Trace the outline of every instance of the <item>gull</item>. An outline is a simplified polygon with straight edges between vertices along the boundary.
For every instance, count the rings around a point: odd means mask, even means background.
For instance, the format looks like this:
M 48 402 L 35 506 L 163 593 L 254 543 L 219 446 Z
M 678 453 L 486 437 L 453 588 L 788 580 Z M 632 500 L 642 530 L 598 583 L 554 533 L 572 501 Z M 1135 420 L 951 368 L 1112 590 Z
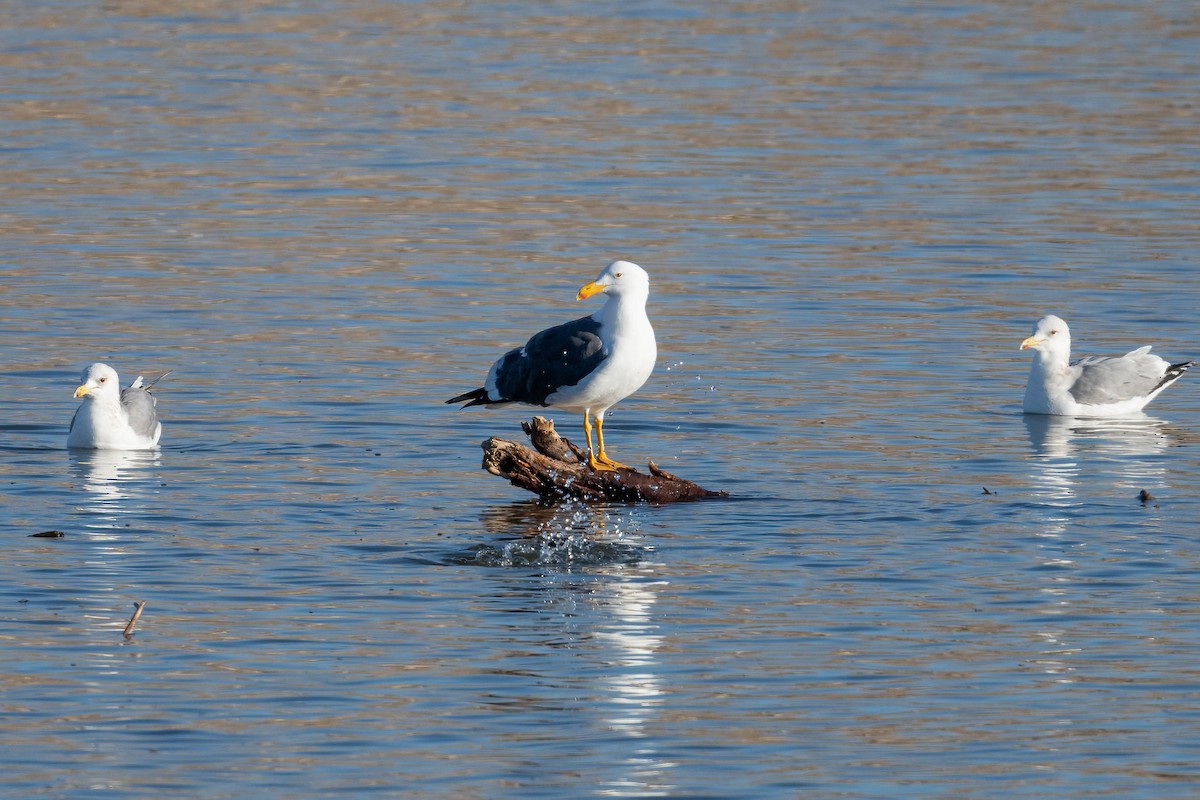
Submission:
M 451 398 L 447 403 L 465 402 L 464 408 L 476 405 L 501 406 L 516 402 L 582 413 L 588 452 L 588 463 L 594 470 L 609 471 L 627 467 L 607 455 L 603 432 L 604 414 L 615 404 L 640 389 L 652 373 L 657 355 L 654 331 L 645 311 L 650 287 L 648 275 L 639 265 L 619 259 L 607 266 L 594 281 L 583 286 L 576 295 L 580 301 L 601 293 L 607 296 L 605 304 L 592 315 L 543 330 L 530 338 L 524 346 L 508 351 L 493 364 L 482 387 Z M 593 449 L 592 416 L 595 420 L 597 448 Z
M 1071 339 L 1068 325 L 1060 318 L 1051 314 L 1038 321 L 1032 334 L 1021 343 L 1021 350 L 1032 349 L 1034 357 L 1023 402 L 1024 411 L 1030 413 L 1087 417 L 1107 417 L 1124 416 L 1137 413 L 1196 362 L 1191 361 L 1171 364 L 1150 352 L 1152 346 L 1143 346 L 1122 356 L 1106 357 L 1087 357 L 1070 362 Z
M 81 377 L 82 383 L 75 391 L 74 397 L 83 401 L 71 421 L 67 442 L 69 448 L 117 450 L 142 450 L 156 447 L 161 434 L 161 426 L 156 415 L 156 401 L 139 375 L 130 386 L 122 391 L 119 386 L 118 373 L 105 363 L 94 363 L 85 369 Z

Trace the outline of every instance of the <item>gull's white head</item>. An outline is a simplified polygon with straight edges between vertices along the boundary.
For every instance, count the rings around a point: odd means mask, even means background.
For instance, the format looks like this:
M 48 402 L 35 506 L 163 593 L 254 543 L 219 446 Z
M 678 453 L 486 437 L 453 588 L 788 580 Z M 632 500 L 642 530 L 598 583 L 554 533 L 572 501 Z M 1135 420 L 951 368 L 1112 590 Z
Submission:
M 649 276 L 640 266 L 628 261 L 619 260 L 613 262 L 602 271 L 596 280 L 582 287 L 578 292 L 577 299 L 582 300 L 599 293 L 604 293 L 617 298 L 626 295 L 641 294 L 644 298 L 649 293 Z
M 1030 349 L 1049 354 L 1062 353 L 1069 356 L 1071 342 L 1069 329 L 1065 321 L 1055 315 L 1048 315 L 1039 320 L 1035 325 L 1032 335 L 1023 340 L 1020 350 Z
M 74 398 L 113 396 L 119 398 L 120 394 L 118 373 L 106 364 L 97 362 L 91 365 L 84 370 L 81 376 L 82 383 L 74 392 Z

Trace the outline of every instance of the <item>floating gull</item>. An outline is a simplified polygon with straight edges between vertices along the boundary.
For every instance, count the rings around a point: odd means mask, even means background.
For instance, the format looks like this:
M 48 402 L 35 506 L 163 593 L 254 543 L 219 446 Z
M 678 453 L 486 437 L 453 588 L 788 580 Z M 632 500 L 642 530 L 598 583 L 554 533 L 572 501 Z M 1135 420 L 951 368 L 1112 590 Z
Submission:
M 104 363 L 94 363 L 84 370 L 81 384 L 73 395 L 83 401 L 72 420 L 66 446 L 73 448 L 124 450 L 141 450 L 156 447 L 161 434 L 161 427 L 156 414 L 156 400 L 143 385 L 141 375 L 125 390 L 120 390 L 118 375 L 114 369 Z
M 1150 352 L 1151 346 L 1144 346 L 1122 356 L 1110 357 L 1089 357 L 1069 362 L 1071 343 L 1069 327 L 1061 318 L 1051 315 L 1039 320 L 1032 335 L 1022 342 L 1021 349 L 1034 349 L 1034 358 L 1024 398 L 1024 411 L 1030 413 L 1092 417 L 1108 417 L 1128 415 L 1138 412 L 1196 362 L 1171 364 Z
M 604 306 L 593 315 L 538 332 L 522 347 L 511 350 L 493 364 L 482 387 L 449 399 L 447 403 L 467 402 L 464 407 L 476 405 L 503 405 L 516 402 L 583 413 L 589 465 L 596 470 L 611 470 L 625 466 L 607 456 L 603 434 L 604 415 L 610 407 L 639 389 L 651 375 L 656 357 L 656 341 L 645 307 L 649 292 L 649 277 L 641 267 L 628 261 L 614 261 L 596 279 L 579 290 L 577 299 L 582 300 L 599 293 L 609 295 Z M 591 416 L 595 416 L 598 450 L 593 450 Z

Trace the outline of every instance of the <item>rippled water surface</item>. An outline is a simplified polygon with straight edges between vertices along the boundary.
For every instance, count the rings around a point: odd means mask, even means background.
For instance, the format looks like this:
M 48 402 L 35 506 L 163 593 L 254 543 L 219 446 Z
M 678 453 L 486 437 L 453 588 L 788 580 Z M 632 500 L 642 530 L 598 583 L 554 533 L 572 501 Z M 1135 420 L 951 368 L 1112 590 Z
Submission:
M 1079 352 L 1116 353 L 1147 343 L 1172 360 L 1197 359 L 1200 12 L 1187 2 L 912 5 L 811 3 L 287 3 L 6 3 L 0 21 L 1 356 L 0 485 L 7 553 L 0 567 L 0 794 L 13 797 L 878 798 L 1191 798 L 1200 794 L 1199 384 L 1189 375 L 1134 421 L 1024 418 L 1019 407 L 1029 359 L 1016 348 L 1038 316 L 1053 310 L 1071 322 Z M 618 256 L 648 268 L 661 358 L 650 383 L 611 414 L 607 441 L 618 459 L 658 463 L 733 498 L 672 506 L 543 506 L 478 467 L 483 438 L 519 435 L 520 409 L 459 411 L 441 401 L 478 385 L 491 359 L 541 327 L 590 312 L 573 293 Z M 79 370 L 102 359 L 129 378 L 172 372 L 156 389 L 165 432 L 159 453 L 76 453 L 63 448 Z M 560 431 L 579 439 L 578 419 L 557 414 Z

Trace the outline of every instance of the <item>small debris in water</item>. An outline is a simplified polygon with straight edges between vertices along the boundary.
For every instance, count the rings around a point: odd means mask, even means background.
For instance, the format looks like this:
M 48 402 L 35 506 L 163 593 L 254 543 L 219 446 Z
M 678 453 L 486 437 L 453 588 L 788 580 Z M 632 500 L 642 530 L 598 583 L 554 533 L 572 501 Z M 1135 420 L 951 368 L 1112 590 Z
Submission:
M 122 634 L 126 637 L 130 637 L 135 626 L 141 615 L 145 605 L 145 601 L 143 601 L 134 603 L 135 609 L 132 616 Z
M 982 489 L 982 495 L 997 495 L 999 492 L 989 491 L 988 489 L 985 485 Z
M 1141 503 L 1144 505 L 1149 503 L 1155 499 L 1147 490 L 1143 489 L 1139 493 L 1138 497 Z
M 65 536 L 65 532 L 58 530 L 48 530 L 36 533 L 29 534 L 29 538 L 61 538 Z

